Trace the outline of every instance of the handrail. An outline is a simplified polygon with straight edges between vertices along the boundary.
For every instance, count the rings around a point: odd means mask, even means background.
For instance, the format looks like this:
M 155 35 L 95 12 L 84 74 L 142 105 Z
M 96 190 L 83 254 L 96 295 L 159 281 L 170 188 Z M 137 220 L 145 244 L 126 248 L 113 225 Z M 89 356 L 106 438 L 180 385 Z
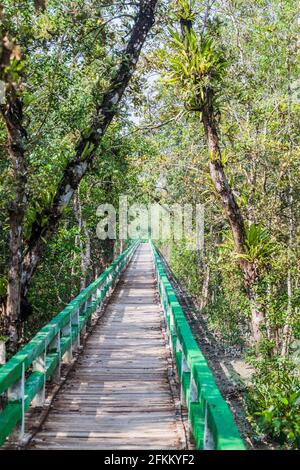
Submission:
M 71 362 L 73 350 L 80 346 L 81 336 L 90 320 L 92 314 L 103 301 L 113 290 L 122 272 L 128 264 L 139 242 L 135 241 L 93 282 L 75 298 L 57 315 L 35 335 L 33 339 L 29 342 L 6 363 L 0 369 L 0 395 L 7 392 L 7 404 L 0 413 L 0 447 L 18 424 L 20 424 L 20 440 L 24 438 L 25 426 L 25 413 L 31 406 L 42 406 L 45 400 L 45 389 L 46 381 L 50 379 L 58 379 L 60 375 L 60 368 L 61 362 Z
M 151 241 L 150 241 L 155 267 L 156 276 L 161 302 L 165 315 L 170 346 L 175 362 L 181 386 L 181 403 L 186 404 L 188 411 L 189 426 L 195 440 L 197 449 L 236 450 L 245 450 L 245 446 L 241 438 L 229 408 L 222 396 L 215 382 L 211 371 L 194 337 L 178 300 L 167 276 L 159 254 Z

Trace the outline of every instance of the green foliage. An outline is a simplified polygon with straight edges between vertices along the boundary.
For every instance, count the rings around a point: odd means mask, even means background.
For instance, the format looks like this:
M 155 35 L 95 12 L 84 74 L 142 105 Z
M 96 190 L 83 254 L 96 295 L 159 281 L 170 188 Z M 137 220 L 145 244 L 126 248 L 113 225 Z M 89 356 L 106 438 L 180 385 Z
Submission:
M 155 108 L 158 122 L 176 114 L 181 103 L 185 102 L 187 110 L 201 111 L 206 99 L 214 95 L 218 130 L 222 149 L 222 160 L 228 180 L 246 223 L 243 259 L 254 265 L 259 276 L 253 290 L 266 319 L 258 355 L 261 361 L 254 361 L 253 384 L 250 391 L 253 399 L 249 412 L 260 433 L 264 431 L 289 447 L 296 447 L 299 409 L 295 390 L 299 368 L 299 283 L 300 255 L 298 234 L 300 201 L 299 168 L 299 84 L 297 68 L 297 36 L 299 31 L 297 7 L 293 1 L 249 2 L 214 2 L 213 11 L 208 17 L 203 2 L 174 1 L 177 8 L 172 7 L 170 26 L 164 35 L 167 45 L 163 50 L 159 47 L 154 58 L 154 68 L 164 75 L 164 81 L 154 84 L 155 92 L 150 115 L 144 119 L 152 124 Z M 250 306 L 237 265 L 233 242 L 223 209 L 210 182 L 207 167 L 207 153 L 198 115 L 188 112 L 180 119 L 154 133 L 158 151 L 156 157 L 143 165 L 152 192 L 164 203 L 205 203 L 205 229 L 211 233 L 205 238 L 206 262 L 210 269 L 208 303 L 203 311 L 211 329 L 224 344 L 240 345 L 247 348 L 251 347 Z M 185 252 L 183 243 L 162 247 L 173 271 L 197 301 L 201 304 L 204 273 L 197 257 Z M 289 331 L 290 350 L 285 358 L 279 359 L 284 341 L 283 331 Z M 157 181 L 163 181 L 163 189 L 155 191 Z M 193 33 L 189 32 L 189 21 L 193 22 Z M 294 385 L 287 383 L 292 376 Z M 172 21 L 176 16 L 176 27 Z
M 276 440 L 282 445 L 288 445 L 289 447 L 300 448 L 300 377 L 295 370 L 295 366 L 292 362 L 285 359 L 276 357 L 268 360 L 266 359 L 260 361 L 254 360 L 253 362 L 256 368 L 256 372 L 252 384 L 248 394 L 248 410 L 250 414 L 250 421 L 257 422 L 262 430 Z
M 2 298 L 6 295 L 7 285 L 7 278 L 4 276 L 0 276 L 0 299 L 2 296 Z
M 249 226 L 245 225 L 245 241 L 244 248 L 245 252 L 243 254 L 235 253 L 235 258 L 243 259 L 255 264 L 261 268 L 267 268 L 273 260 L 279 249 L 279 244 L 275 242 L 272 238 L 269 230 L 260 223 L 258 224 L 253 223 Z M 224 234 L 225 241 L 221 245 L 221 251 L 232 253 L 234 250 L 234 245 L 232 233 L 226 231 Z
M 211 328 L 216 334 L 225 346 L 236 346 L 241 350 L 246 347 L 249 335 L 248 321 L 250 314 L 249 303 L 243 288 L 243 283 L 241 274 L 237 266 L 233 256 L 228 256 L 228 252 L 223 250 L 220 245 L 219 248 L 210 254 L 208 260 L 211 272 L 210 283 L 210 301 L 203 311 L 206 315 L 207 321 Z
M 178 19 L 190 20 L 191 21 L 195 20 L 196 16 L 194 10 L 193 12 L 196 2 L 196 0 L 177 0 L 176 5 L 178 7 L 177 14 Z
M 180 92 L 188 110 L 192 110 L 201 111 L 208 98 L 207 93 L 211 90 L 219 87 L 225 75 L 227 63 L 222 52 L 213 38 L 208 35 L 198 36 L 194 30 L 186 30 L 184 37 L 180 37 L 179 33 L 173 30 L 169 30 L 172 39 L 170 44 L 172 52 L 168 55 L 169 70 L 166 75 L 165 80 L 166 84 L 174 87 Z
M 165 244 L 165 249 L 168 250 L 168 257 L 172 271 L 177 278 L 185 285 L 189 293 L 193 296 L 199 296 L 200 292 L 199 274 L 199 270 L 197 264 L 197 252 L 189 250 L 187 245 L 185 241 L 175 244 L 170 241 Z
M 237 255 L 240 257 L 250 262 L 256 262 L 260 265 L 264 265 L 270 262 L 270 259 L 274 254 L 276 250 L 276 246 L 272 240 L 268 229 L 264 227 L 260 224 L 256 225 L 252 223 L 249 227 L 245 226 L 245 232 L 246 236 L 245 243 L 245 255 Z
M 207 319 L 208 324 L 211 329 L 219 339 L 220 343 L 226 347 L 230 346 L 234 346 L 238 349 L 242 350 L 245 345 L 245 341 L 243 337 L 242 326 L 246 327 L 245 311 L 242 310 L 240 296 L 236 297 L 234 292 L 228 289 L 223 289 L 218 292 L 213 302 L 210 303 L 203 311 L 203 313 Z M 230 296 L 231 292 L 235 295 Z M 247 307 L 245 298 L 245 306 Z

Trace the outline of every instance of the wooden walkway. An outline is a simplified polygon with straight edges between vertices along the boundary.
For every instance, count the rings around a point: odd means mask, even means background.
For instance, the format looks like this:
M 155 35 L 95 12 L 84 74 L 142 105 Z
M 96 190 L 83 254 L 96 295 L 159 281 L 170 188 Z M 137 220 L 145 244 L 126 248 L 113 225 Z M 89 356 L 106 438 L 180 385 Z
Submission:
M 169 350 L 165 343 L 163 314 L 157 298 L 151 251 L 148 244 L 140 244 L 113 295 L 102 318 L 97 324 L 73 370 L 55 398 L 48 416 L 39 432 L 35 436 L 29 445 L 30 449 L 179 449 L 185 448 L 183 424 L 175 405 L 174 388 L 169 380 L 170 364 Z

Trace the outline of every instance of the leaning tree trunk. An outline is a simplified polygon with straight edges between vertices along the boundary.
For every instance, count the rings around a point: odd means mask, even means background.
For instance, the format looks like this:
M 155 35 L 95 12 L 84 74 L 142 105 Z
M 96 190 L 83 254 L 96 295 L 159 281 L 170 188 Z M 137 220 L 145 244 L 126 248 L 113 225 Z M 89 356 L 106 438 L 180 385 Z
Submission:
M 136 68 L 141 51 L 147 36 L 155 21 L 155 9 L 158 0 L 141 0 L 139 10 L 129 40 L 121 58 L 120 65 L 100 103 L 96 107 L 96 112 L 92 126 L 88 133 L 83 136 L 78 144 L 74 155 L 66 167 L 58 187 L 51 207 L 41 211 L 32 226 L 32 230 L 23 261 L 22 296 L 26 296 L 33 276 L 44 252 L 46 244 L 57 230 L 65 207 L 68 205 L 86 172 L 90 169 L 100 143 L 117 111 L 120 102 Z

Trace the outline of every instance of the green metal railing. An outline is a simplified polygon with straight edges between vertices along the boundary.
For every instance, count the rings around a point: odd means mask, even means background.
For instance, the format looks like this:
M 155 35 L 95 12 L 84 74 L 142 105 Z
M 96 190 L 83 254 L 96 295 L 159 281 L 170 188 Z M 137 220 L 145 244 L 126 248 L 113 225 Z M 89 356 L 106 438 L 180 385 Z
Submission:
M 25 426 L 25 414 L 30 406 L 42 406 L 45 400 L 45 386 L 47 380 L 59 378 L 61 362 L 71 362 L 73 350 L 80 346 L 81 336 L 91 318 L 92 314 L 103 301 L 112 291 L 116 284 L 122 271 L 126 268 L 138 244 L 137 240 L 129 246 L 101 275 L 75 298 L 67 306 L 36 334 L 36 336 L 6 363 L 0 369 L 0 395 L 6 395 L 6 404 L 0 413 L 0 447 L 4 443 L 7 437 L 11 434 L 15 427 L 19 426 L 20 440 L 24 438 Z
M 230 410 L 217 387 L 210 369 L 194 337 L 165 271 L 160 257 L 152 242 L 150 241 L 154 260 L 156 275 L 161 302 L 165 315 L 168 331 L 168 335 L 171 349 L 175 362 L 181 386 L 181 403 L 187 405 L 190 430 L 194 437 L 197 449 L 238 450 L 245 450 L 245 446 L 240 436 Z

